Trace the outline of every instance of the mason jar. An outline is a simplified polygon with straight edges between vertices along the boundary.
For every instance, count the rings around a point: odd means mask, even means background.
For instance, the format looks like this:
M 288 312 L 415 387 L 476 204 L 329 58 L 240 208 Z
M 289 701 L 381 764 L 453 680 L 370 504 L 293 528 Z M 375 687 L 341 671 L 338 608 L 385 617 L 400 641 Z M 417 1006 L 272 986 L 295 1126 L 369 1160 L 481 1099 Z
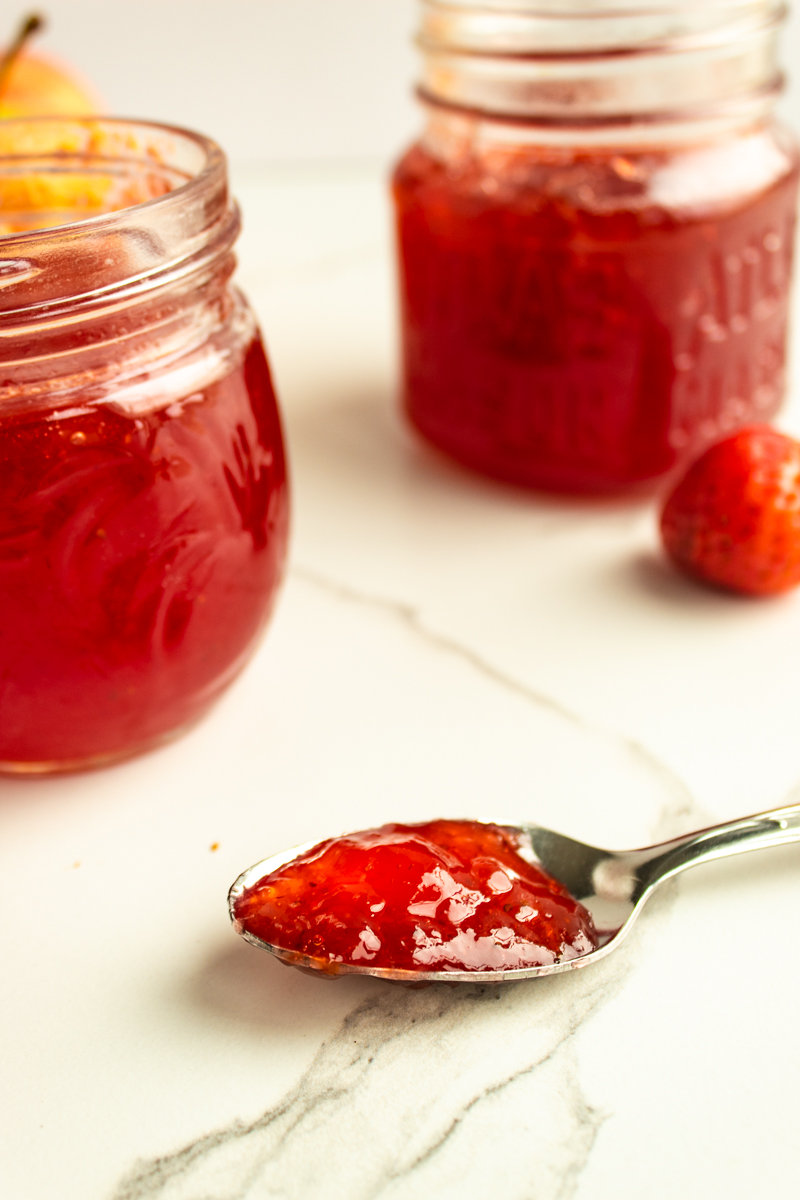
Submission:
M 401 159 L 394 176 L 403 343 L 403 403 L 410 422 L 430 443 L 470 468 L 518 485 L 580 493 L 627 489 L 656 480 L 720 436 L 776 413 L 784 393 L 787 319 L 798 184 L 798 144 L 773 116 L 782 83 L 776 50 L 785 8 L 778 0 L 637 0 L 422 0 L 420 99 L 427 121 L 421 138 Z
M 231 280 L 240 217 L 228 193 L 226 160 L 214 142 L 190 132 L 142 123 L 91 118 L 10 120 L 0 123 L 0 770 L 41 773 L 101 764 L 150 748 L 191 726 L 228 686 L 252 653 L 268 617 L 281 576 L 287 541 L 287 488 L 280 422 L 267 361 L 253 314 Z

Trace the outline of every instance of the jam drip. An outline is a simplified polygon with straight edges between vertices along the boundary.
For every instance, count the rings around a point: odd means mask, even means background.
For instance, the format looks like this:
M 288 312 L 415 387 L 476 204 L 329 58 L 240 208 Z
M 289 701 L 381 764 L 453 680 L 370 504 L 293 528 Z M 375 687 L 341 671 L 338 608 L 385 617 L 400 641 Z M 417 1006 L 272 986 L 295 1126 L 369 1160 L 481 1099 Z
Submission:
M 557 881 L 521 856 L 524 848 L 510 832 L 496 825 L 465 821 L 439 820 L 423 824 L 391 824 L 325 841 L 248 887 L 234 907 L 234 916 L 241 929 L 280 949 L 310 960 L 313 966 L 336 974 L 338 964 L 423 971 L 492 971 L 550 965 L 582 956 L 597 947 L 597 937 L 590 914 Z

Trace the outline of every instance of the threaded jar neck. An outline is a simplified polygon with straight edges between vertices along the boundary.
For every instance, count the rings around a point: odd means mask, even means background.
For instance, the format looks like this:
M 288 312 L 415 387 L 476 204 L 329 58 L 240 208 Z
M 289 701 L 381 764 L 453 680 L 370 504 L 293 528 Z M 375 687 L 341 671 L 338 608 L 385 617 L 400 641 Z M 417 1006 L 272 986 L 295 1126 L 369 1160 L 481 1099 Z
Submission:
M 424 57 L 420 91 L 427 101 L 498 117 L 549 123 L 585 124 L 691 120 L 732 114 L 758 117 L 772 108 L 783 83 L 778 58 L 779 33 L 787 12 L 782 0 L 612 0 L 422 0 L 422 20 L 418 43 Z
M 142 122 L 90 117 L 17 119 L 0 122 L 0 410 L 4 414 L 23 409 L 109 401 L 128 410 L 168 403 L 176 388 L 182 395 L 203 388 L 230 371 L 256 333 L 252 315 L 228 284 L 235 265 L 233 246 L 240 227 L 238 209 L 228 193 L 226 158 L 215 142 L 189 131 Z
M 215 142 L 189 131 L 142 122 L 90 117 L 9 119 L 0 128 L 0 338 L 26 327 L 83 319 L 120 308 L 199 279 L 229 257 L 239 229 L 238 212 L 228 193 L 226 158 Z

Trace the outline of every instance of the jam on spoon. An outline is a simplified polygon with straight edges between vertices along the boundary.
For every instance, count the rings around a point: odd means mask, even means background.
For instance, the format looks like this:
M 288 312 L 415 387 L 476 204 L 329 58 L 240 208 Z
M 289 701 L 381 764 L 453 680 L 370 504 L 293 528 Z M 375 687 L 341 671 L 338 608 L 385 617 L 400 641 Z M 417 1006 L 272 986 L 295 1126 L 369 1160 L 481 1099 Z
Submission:
M 584 968 L 619 948 L 652 894 L 665 881 L 694 866 L 759 849 L 800 842 L 800 805 L 792 805 L 685 834 L 670 841 L 628 851 L 609 851 L 532 823 L 516 826 L 445 820 L 414 826 L 393 825 L 280 853 L 253 865 L 236 879 L 229 892 L 229 907 L 234 926 L 245 939 L 288 964 L 326 974 L 361 973 L 412 986 L 433 982 L 475 982 L 506 983 Z M 426 914 L 432 910 L 441 916 L 438 945 L 444 947 L 443 930 L 451 935 L 466 932 L 471 943 L 495 939 L 476 928 L 476 914 L 488 919 L 486 928 L 510 929 L 509 942 L 519 934 L 520 908 L 537 908 L 541 922 L 520 921 L 535 952 L 521 965 L 488 965 L 477 955 L 466 965 L 441 957 L 437 963 L 416 961 L 416 942 L 404 951 L 403 966 L 386 965 L 386 948 L 372 949 L 358 936 L 363 956 L 337 959 L 283 946 L 275 913 L 287 917 L 293 899 L 298 944 L 319 917 L 313 884 L 324 885 L 331 909 L 326 928 L 343 937 L 346 930 L 369 928 L 380 941 L 376 918 L 382 914 L 391 934 L 393 916 L 400 918 L 394 934 L 402 941 L 402 927 L 419 928 L 436 945 L 435 929 Z M 436 887 L 426 880 L 409 905 L 427 905 L 422 914 L 393 910 L 378 897 L 359 906 L 352 896 L 368 893 L 373 881 L 365 878 L 364 867 L 379 861 L 377 853 L 388 855 L 377 876 L 391 896 L 403 891 L 402 874 L 416 873 L 416 881 L 405 885 L 406 897 L 425 874 L 435 878 Z M 335 877 L 319 867 L 326 855 L 338 849 L 360 852 L 359 872 Z M 457 904 L 467 897 L 450 889 L 460 885 L 487 900 L 461 921 Z M 512 884 L 505 894 L 490 887 L 502 882 L 494 873 L 498 871 Z M 537 901 L 517 906 L 517 886 Z M 358 925 L 358 916 L 367 904 L 370 925 Z M 554 939 L 550 948 L 536 941 L 549 933 Z M 445 870 L 452 882 L 445 897 L 442 886 Z M 440 867 L 439 875 L 425 869 L 425 848 L 429 866 Z M 310 896 L 310 911 L 303 914 L 303 900 Z M 348 910 L 356 912 L 355 923 L 348 926 Z M 559 923 L 568 936 L 558 943 Z M 467 860 L 470 868 L 460 871 L 456 865 Z M 464 882 L 481 879 L 480 888 Z M 496 860 L 487 875 L 487 860 Z
M 332 974 L 357 966 L 421 972 L 492 972 L 552 965 L 576 959 L 596 949 L 599 942 L 590 913 L 560 883 L 532 862 L 533 854 L 524 834 L 495 825 L 463 820 L 438 820 L 421 824 L 391 824 L 323 841 L 263 875 L 232 898 L 232 916 L 240 933 L 280 950 L 282 959 Z

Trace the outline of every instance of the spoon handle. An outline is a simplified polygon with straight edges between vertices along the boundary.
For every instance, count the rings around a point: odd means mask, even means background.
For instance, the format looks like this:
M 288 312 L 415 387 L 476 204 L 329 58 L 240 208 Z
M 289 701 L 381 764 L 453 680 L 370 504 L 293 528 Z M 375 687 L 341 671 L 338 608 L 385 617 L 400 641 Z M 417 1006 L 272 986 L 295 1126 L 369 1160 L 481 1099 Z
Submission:
M 755 850 L 800 841 L 800 806 L 794 805 L 728 822 L 698 831 L 634 854 L 635 866 L 635 882 L 631 898 L 635 903 L 665 880 L 695 865 Z

